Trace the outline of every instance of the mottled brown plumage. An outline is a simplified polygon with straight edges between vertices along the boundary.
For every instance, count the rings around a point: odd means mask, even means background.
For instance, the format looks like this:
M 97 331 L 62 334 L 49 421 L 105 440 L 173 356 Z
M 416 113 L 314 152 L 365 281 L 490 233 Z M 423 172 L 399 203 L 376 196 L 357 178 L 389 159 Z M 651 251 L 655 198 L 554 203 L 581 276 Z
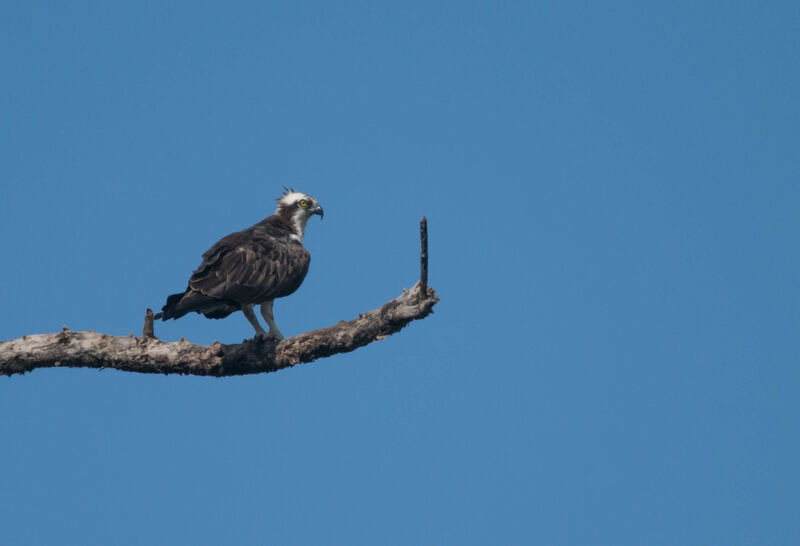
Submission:
M 273 299 L 290 295 L 298 289 L 308 272 L 310 256 L 302 244 L 305 226 L 309 217 L 314 214 L 322 215 L 322 209 L 313 197 L 290 190 L 279 199 L 276 213 L 251 227 L 224 237 L 203 254 L 203 261 L 190 278 L 186 291 L 168 297 L 161 314 L 162 320 L 175 319 L 193 311 L 214 319 L 223 318 L 238 310 L 243 310 L 258 334 L 265 334 L 252 311 L 252 306 L 262 304 L 262 314 L 270 327 L 270 334 L 277 338 L 282 337 L 275 327 L 271 309 Z

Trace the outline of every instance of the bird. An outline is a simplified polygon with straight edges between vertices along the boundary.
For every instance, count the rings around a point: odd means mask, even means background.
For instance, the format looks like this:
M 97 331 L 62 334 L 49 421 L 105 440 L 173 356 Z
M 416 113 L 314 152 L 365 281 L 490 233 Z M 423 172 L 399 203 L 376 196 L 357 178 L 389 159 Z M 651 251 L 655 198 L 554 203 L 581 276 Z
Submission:
M 241 310 L 254 329 L 256 338 L 276 340 L 284 339 L 275 322 L 273 314 L 273 300 L 292 294 L 300 287 L 309 270 L 310 254 L 302 244 L 307 222 L 314 215 L 324 216 L 324 210 L 313 196 L 284 187 L 284 192 L 278 199 L 275 213 L 250 227 L 223 237 L 202 255 L 202 263 L 193 273 L 184 292 L 169 295 L 161 313 L 154 317 L 164 320 L 177 319 L 192 311 L 213 319 L 225 318 L 236 311 Z M 260 305 L 260 311 L 269 328 L 268 332 L 263 329 L 254 312 L 255 305 Z

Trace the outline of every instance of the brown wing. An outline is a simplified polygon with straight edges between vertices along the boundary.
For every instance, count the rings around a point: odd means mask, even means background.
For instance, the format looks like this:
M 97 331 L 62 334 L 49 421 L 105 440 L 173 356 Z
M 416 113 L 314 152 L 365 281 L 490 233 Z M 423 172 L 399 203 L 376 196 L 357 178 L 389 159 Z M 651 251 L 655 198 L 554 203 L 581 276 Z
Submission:
M 189 288 L 206 296 L 241 304 L 257 304 L 293 293 L 300 285 L 307 274 L 311 255 L 299 244 L 280 240 L 259 229 L 254 229 L 229 235 L 221 240 L 203 255 L 203 262 L 189 280 Z

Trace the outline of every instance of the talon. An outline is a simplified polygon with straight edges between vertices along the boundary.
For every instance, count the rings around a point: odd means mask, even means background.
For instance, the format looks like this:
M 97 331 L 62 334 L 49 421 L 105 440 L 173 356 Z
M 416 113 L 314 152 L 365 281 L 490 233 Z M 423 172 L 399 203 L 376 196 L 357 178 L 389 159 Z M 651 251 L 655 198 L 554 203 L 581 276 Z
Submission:
M 269 341 L 279 341 L 285 338 L 280 333 L 272 332 L 266 332 L 262 331 L 257 333 L 255 337 L 260 340 Z

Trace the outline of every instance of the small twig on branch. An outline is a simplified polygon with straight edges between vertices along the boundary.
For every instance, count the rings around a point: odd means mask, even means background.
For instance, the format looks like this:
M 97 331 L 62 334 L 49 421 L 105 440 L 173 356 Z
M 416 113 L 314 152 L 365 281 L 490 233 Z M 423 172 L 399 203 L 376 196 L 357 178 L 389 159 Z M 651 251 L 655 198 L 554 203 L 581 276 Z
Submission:
M 37 368 L 52 367 L 72 367 L 111 368 L 126 371 L 149 373 L 208 375 L 217 377 L 270 372 L 340 353 L 349 352 L 368 344 L 385 338 L 400 330 L 410 322 L 428 316 L 439 299 L 433 290 L 427 287 L 427 256 L 425 218 L 420 231 L 423 238 L 421 258 L 422 272 L 420 281 L 410 290 L 383 305 L 348 322 L 342 321 L 335 325 L 295 336 L 278 342 L 257 339 L 247 340 L 240 344 L 226 345 L 216 342 L 212 346 L 196 345 L 182 339 L 177 342 L 163 342 L 155 337 L 152 310 L 147 309 L 142 338 L 113 336 L 92 331 L 74 332 L 65 327 L 57 334 L 30 335 L 0 343 L 0 375 L 21 374 Z

